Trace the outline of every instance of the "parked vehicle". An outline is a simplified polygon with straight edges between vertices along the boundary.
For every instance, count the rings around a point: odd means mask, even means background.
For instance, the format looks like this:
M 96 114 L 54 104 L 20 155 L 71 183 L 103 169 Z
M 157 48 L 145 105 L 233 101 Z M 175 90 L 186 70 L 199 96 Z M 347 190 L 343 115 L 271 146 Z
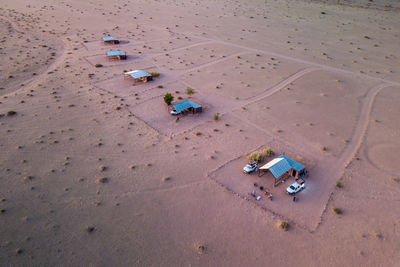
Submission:
M 249 174 L 250 173 L 251 173 L 258 169 L 258 165 L 257 162 L 253 161 L 252 161 L 248 163 L 243 169 L 244 172 Z
M 305 182 L 302 178 L 298 178 L 295 183 L 291 184 L 286 190 L 289 195 L 293 195 L 302 190 L 305 188 Z
M 180 113 L 181 112 L 177 112 L 174 108 L 174 110 L 171 110 L 170 113 L 172 115 L 179 115 Z

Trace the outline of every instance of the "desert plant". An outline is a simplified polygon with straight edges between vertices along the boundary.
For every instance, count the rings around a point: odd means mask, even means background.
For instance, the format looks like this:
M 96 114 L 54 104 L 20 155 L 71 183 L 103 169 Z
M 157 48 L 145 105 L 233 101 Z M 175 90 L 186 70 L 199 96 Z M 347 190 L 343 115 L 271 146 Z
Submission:
M 255 161 L 259 163 L 263 160 L 263 154 L 260 152 L 255 152 L 251 153 L 248 157 L 249 160 L 251 160 Z
M 279 224 L 279 228 L 285 231 L 288 231 L 289 227 L 289 223 L 285 221 L 281 221 Z
M 17 112 L 15 111 L 8 111 L 7 114 L 7 116 L 13 116 L 17 114 Z
M 276 154 L 275 153 L 271 148 L 267 148 L 265 149 L 264 149 L 262 153 L 264 154 L 262 155 L 266 157 L 270 157 Z
M 219 114 L 218 112 L 214 114 L 214 119 L 215 121 L 219 120 L 220 112 Z
M 151 72 L 149 73 L 153 76 L 151 77 L 159 77 L 160 75 L 160 73 L 156 72 Z
M 186 92 L 189 96 L 190 95 L 194 94 L 194 89 L 193 89 L 189 87 L 186 88 Z
M 339 208 L 332 208 L 332 211 L 336 214 L 342 214 L 342 210 Z
M 171 101 L 172 103 L 174 96 L 173 98 L 172 94 L 168 93 L 166 93 L 164 97 L 164 101 L 168 106 L 171 105 Z
M 343 186 L 343 185 L 340 181 L 336 183 L 336 187 L 338 188 L 342 188 Z
M 99 64 L 95 64 L 95 67 L 98 68 L 103 67 L 103 65 L 98 63 Z

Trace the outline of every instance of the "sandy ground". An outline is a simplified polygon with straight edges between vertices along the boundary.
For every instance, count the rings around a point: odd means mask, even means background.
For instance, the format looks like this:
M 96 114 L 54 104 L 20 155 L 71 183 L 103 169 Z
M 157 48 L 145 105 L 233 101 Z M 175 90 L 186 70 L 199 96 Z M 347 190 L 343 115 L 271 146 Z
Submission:
M 395 1 L 258 1 L 75 1 L 27 1 L 14 0 L 0 3 L 0 81 L 0 265 L 9 266 L 368 266 L 400 266 L 400 180 L 397 169 L 399 165 L 400 66 L 399 62 L 400 32 L 399 4 Z M 284 193 L 292 178 L 274 188 L 272 175 L 246 175 L 241 171 L 250 153 L 267 147 L 294 158 L 306 165 L 309 171 L 305 190 L 297 194 L 297 203 Z M 174 103 L 184 99 L 190 99 L 203 104 L 204 113 L 182 117 L 177 123 L 162 99 L 167 91 L 175 95 Z M 147 83 L 135 83 L 123 77 L 122 72 L 136 69 L 159 72 L 160 76 Z M 257 201 L 249 196 L 255 182 L 272 190 L 274 198 Z M 105 55 L 109 49 L 124 50 L 128 55 L 127 61 L 109 61 Z M 119 45 L 105 46 L 100 39 L 106 35 L 113 35 L 123 40 Z M 289 222 L 288 232 L 277 227 L 281 221 Z M 188 86 L 195 91 L 190 96 L 186 92 Z M 215 113 L 220 113 L 219 120 L 212 119 Z M 334 208 L 341 209 L 340 215 L 333 213 Z

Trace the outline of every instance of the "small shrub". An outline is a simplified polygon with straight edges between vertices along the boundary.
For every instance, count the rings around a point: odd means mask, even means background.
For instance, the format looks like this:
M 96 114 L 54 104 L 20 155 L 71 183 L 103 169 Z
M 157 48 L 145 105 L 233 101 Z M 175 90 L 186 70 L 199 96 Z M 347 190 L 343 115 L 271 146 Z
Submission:
M 342 214 L 342 210 L 339 208 L 332 208 L 332 211 L 336 214 Z
M 281 221 L 279 224 L 279 228 L 285 231 L 288 231 L 289 227 L 289 223 L 285 221 Z
M 201 134 L 201 132 L 196 132 L 195 134 L 196 136 L 200 136 Z
M 275 153 L 271 148 L 267 148 L 262 151 L 264 152 L 262 152 L 265 157 L 270 157 L 276 154 Z
M 101 177 L 97 179 L 98 184 L 99 183 L 103 183 L 103 184 L 108 182 L 109 180 L 109 179 L 105 177 Z
M 151 72 L 149 73 L 153 76 L 151 77 L 159 77 L 160 75 L 160 73 L 156 72 Z
M 206 249 L 205 245 L 201 244 L 199 244 L 198 246 L 197 244 L 197 249 L 199 254 L 200 254 L 204 253 Z
M 163 88 L 163 85 L 158 85 L 157 88 Z
M 100 167 L 99 165 L 99 170 L 102 172 L 106 170 L 108 168 L 105 166 L 101 165 Z
M 7 114 L 7 116 L 13 116 L 17 114 L 17 112 L 15 111 L 8 111 Z
M 95 64 L 95 67 L 98 68 L 104 67 L 102 66 L 104 65 L 97 63 L 99 64 Z
M 88 226 L 86 229 L 86 230 L 88 233 L 92 233 L 95 229 L 96 228 L 92 226 Z
M 164 101 L 168 106 L 171 105 L 172 100 L 173 102 L 174 96 L 173 98 L 172 94 L 168 93 L 166 93 L 164 97 Z
M 215 121 L 219 120 L 220 112 L 219 114 L 218 112 L 214 114 L 214 119 Z
M 320 146 L 321 151 L 326 151 L 328 149 L 324 146 Z
M 338 188 L 342 188 L 343 186 L 343 185 L 340 181 L 336 183 L 336 187 Z
M 259 163 L 263 160 L 263 154 L 260 152 L 255 152 L 251 153 L 248 157 L 249 160 L 251 160 L 255 161 Z
M 193 89 L 189 87 L 186 88 L 186 92 L 189 96 L 190 95 L 194 94 L 194 89 Z

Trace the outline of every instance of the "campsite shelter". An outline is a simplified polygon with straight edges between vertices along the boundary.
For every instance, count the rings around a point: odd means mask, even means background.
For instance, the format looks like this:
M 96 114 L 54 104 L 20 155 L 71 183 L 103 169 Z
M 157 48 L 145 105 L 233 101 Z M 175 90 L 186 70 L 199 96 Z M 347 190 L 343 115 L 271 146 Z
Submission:
M 118 38 L 111 36 L 105 36 L 107 37 L 103 37 L 103 39 L 104 43 L 109 44 L 118 44 L 121 42 L 118 39 Z
M 275 181 L 274 186 L 275 186 L 288 175 L 292 176 L 296 178 L 304 176 L 306 172 L 305 167 L 305 166 L 288 157 L 284 155 L 280 155 L 280 156 L 272 160 L 263 166 L 259 168 L 259 176 L 262 176 L 261 172 L 263 171 L 265 172 L 269 170 L 273 175 L 275 179 Z
M 202 112 L 202 106 L 190 100 L 186 100 L 184 101 L 183 101 L 173 105 L 173 106 L 177 113 L 181 113 L 185 111 L 188 111 L 193 113 L 197 113 Z
M 133 70 L 135 71 L 125 72 L 124 75 L 126 77 L 131 77 L 136 81 L 140 81 L 144 82 L 151 81 L 153 76 L 150 74 L 142 70 Z
M 107 51 L 107 55 L 109 59 L 126 60 L 127 58 L 127 56 L 125 52 L 119 50 L 115 50 L 113 51 Z

